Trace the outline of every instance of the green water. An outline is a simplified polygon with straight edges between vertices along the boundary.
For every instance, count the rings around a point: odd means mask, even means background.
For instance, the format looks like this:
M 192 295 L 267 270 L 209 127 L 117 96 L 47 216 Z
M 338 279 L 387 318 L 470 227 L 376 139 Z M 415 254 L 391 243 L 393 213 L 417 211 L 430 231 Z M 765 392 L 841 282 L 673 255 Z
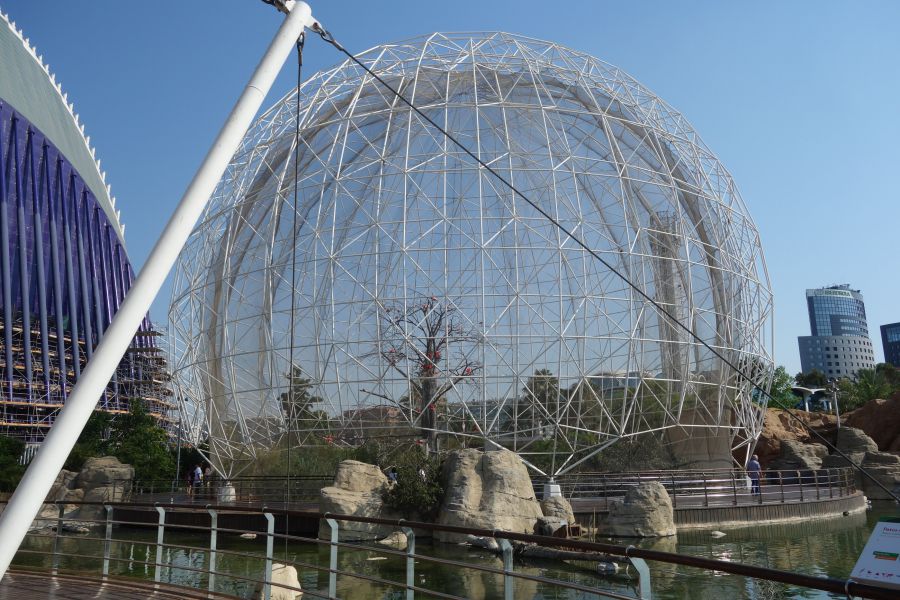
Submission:
M 900 513 L 894 504 L 877 504 L 866 514 L 789 524 L 726 530 L 725 538 L 712 538 L 707 530 L 640 544 L 644 547 L 810 574 L 847 578 L 878 516 Z M 840 598 L 828 594 L 734 576 L 650 562 L 654 598 L 730 600 L 740 598 L 763 600 L 782 598 Z M 419 559 L 416 565 L 416 584 L 424 588 L 465 597 L 493 599 L 503 597 L 503 577 L 466 568 L 450 567 Z M 228 552 L 262 554 L 265 550 L 265 536 L 250 541 L 220 533 L 217 571 L 229 573 L 233 577 L 217 576 L 216 590 L 249 597 L 255 585 L 238 578 L 260 579 L 265 565 L 262 558 L 232 555 Z M 203 589 L 207 588 L 208 536 L 168 532 L 164 542 L 196 549 L 164 548 L 163 560 L 173 567 L 163 570 L 162 580 Z M 116 529 L 113 537 L 127 541 L 113 543 L 111 573 L 153 579 L 153 569 L 139 562 L 155 560 L 155 529 Z M 515 572 L 573 582 L 630 596 L 636 596 L 636 579 L 625 575 L 602 577 L 586 570 L 553 561 L 516 561 Z M 364 547 L 339 550 L 339 569 L 392 582 L 405 582 L 405 559 Z M 297 564 L 302 587 L 327 591 L 328 575 L 314 568 L 328 568 L 329 549 L 314 543 L 276 544 L 276 561 L 287 559 Z M 60 540 L 61 568 L 100 573 L 103 542 L 71 534 Z M 339 575 L 337 596 L 351 600 L 398 599 L 406 596 L 400 587 Z M 500 559 L 487 552 L 463 547 L 429 543 L 419 539 L 417 553 L 476 565 L 503 568 Z M 529 581 L 517 581 L 514 597 L 525 600 L 586 599 L 600 596 Z M 19 553 L 16 564 L 49 567 L 48 556 Z M 48 552 L 52 549 L 53 539 L 30 537 L 23 549 Z

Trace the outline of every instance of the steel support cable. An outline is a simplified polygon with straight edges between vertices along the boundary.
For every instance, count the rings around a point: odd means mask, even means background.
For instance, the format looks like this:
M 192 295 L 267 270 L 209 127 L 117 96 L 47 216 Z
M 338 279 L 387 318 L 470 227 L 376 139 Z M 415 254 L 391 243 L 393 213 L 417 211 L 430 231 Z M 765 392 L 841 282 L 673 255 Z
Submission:
M 340 44 L 332 34 L 317 24 L 313 29 L 327 43 L 334 47 L 386 88 L 404 104 L 444 136 L 462 151 L 529 205 L 575 243 L 628 285 L 642 298 L 649 303 L 672 324 L 683 330 L 766 396 L 769 400 L 773 400 L 771 394 L 759 386 L 746 373 L 695 333 L 660 304 L 557 220 L 522 192 L 430 117 L 419 109 L 396 89 Z M 861 466 L 852 462 L 848 456 L 841 451 L 822 435 L 813 429 L 790 410 L 786 408 L 787 414 L 802 425 L 807 431 L 844 459 L 885 492 L 899 504 L 900 498 Z
M 289 410 L 286 416 L 288 421 L 287 434 L 286 488 L 285 493 L 286 506 L 290 508 L 291 499 L 292 441 L 291 436 L 295 424 L 296 414 L 294 382 L 294 348 L 296 293 L 296 261 L 298 230 L 299 147 L 300 139 L 300 91 L 302 82 L 303 50 L 305 42 L 305 32 L 299 36 L 296 44 L 297 54 L 297 67 L 294 150 L 293 155 L 294 161 L 293 202 L 291 242 L 290 250 L 291 256 L 290 304 L 289 327 L 288 377 L 288 403 Z M 289 532 L 289 516 L 285 514 L 285 533 Z M 288 550 L 288 541 L 285 537 L 285 557 Z

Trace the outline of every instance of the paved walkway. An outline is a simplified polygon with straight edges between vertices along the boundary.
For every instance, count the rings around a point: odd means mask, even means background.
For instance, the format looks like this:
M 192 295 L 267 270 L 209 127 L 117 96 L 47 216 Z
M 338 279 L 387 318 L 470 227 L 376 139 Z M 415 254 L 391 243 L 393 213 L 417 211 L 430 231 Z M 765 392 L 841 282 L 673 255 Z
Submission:
M 52 575 L 11 570 L 0 581 L 0 600 L 28 600 L 32 599 L 71 600 L 103 600 L 107 599 L 126 600 L 136 600 L 155 599 L 159 600 L 194 599 L 198 600 L 208 598 L 207 593 L 196 590 L 167 585 L 155 585 L 151 582 L 116 579 L 110 579 L 105 582 L 97 578 L 62 575 Z M 215 598 L 234 599 L 234 596 L 216 594 Z

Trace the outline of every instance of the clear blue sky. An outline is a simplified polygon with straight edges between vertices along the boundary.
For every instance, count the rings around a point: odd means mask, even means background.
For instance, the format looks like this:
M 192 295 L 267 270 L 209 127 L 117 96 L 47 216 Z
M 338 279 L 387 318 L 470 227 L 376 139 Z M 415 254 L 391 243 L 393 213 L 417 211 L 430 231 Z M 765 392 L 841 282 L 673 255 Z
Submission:
M 879 325 L 900 320 L 900 270 L 897 265 L 900 211 L 897 177 L 900 172 L 900 1 L 858 2 L 815 0 L 789 2 L 655 1 L 534 2 L 510 1 L 403 2 L 310 0 L 317 18 L 351 51 L 432 31 L 503 30 L 556 41 L 621 67 L 683 113 L 734 176 L 761 234 L 776 298 L 775 359 L 794 373 L 800 368 L 796 336 L 809 334 L 804 289 L 845 281 L 862 290 L 878 360 L 882 360 Z M 257 0 L 127 2 L 120 0 L 0 0 L 0 7 L 25 30 L 73 100 L 102 161 L 122 213 L 130 257 L 139 268 L 280 20 L 274 9 Z M 317 39 L 311 39 L 305 52 L 307 74 L 336 63 L 340 56 Z M 293 69 L 286 68 L 265 105 L 270 105 L 293 86 Z M 169 291 L 166 287 L 153 306 L 154 320 L 164 322 Z

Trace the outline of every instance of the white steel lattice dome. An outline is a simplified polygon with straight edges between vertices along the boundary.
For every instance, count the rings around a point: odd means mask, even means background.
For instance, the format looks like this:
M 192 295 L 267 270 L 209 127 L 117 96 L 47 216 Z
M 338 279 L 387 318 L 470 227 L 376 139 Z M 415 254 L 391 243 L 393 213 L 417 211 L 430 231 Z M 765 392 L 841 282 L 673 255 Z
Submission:
M 559 45 L 503 33 L 432 35 L 370 49 L 359 58 L 729 360 L 753 373 L 749 382 L 661 316 L 652 305 L 359 68 L 347 62 L 310 78 L 300 89 L 299 205 L 293 204 L 296 93 L 290 93 L 260 118 L 240 148 L 177 267 L 170 317 L 176 375 L 194 430 L 210 437 L 210 459 L 223 473 L 236 474 L 260 453 L 279 446 L 290 428 L 301 445 L 356 445 L 372 437 L 450 447 L 462 444 L 509 447 L 545 474 L 564 473 L 621 439 L 651 434 L 691 464 L 700 455 L 729 464 L 732 448 L 750 449 L 763 419 L 753 399 L 753 382 L 768 387 L 770 375 L 772 298 L 758 233 L 728 173 L 681 115 L 618 68 Z M 293 342 L 294 393 L 288 394 L 291 304 L 295 315 Z

